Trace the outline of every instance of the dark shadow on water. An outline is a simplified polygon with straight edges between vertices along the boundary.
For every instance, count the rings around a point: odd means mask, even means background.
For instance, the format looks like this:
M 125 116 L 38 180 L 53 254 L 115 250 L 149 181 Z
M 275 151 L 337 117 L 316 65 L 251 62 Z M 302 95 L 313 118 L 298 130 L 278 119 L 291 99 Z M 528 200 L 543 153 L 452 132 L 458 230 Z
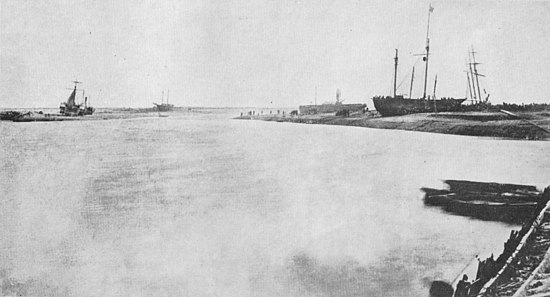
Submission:
M 339 263 L 324 264 L 303 252 L 292 257 L 287 267 L 290 273 L 291 284 L 306 295 L 312 294 L 316 296 L 401 296 L 408 294 L 411 286 L 411 277 L 410 272 L 405 269 L 400 269 L 399 263 L 393 263 L 389 262 L 370 267 L 366 267 L 355 261 L 346 261 Z M 387 275 L 393 275 L 389 279 Z

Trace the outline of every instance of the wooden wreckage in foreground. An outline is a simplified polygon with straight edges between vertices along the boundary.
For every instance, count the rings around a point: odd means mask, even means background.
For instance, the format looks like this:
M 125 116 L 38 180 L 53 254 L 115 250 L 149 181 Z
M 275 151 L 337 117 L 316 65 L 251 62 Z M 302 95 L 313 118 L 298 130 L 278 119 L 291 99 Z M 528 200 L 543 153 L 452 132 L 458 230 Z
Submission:
M 520 231 L 513 231 L 509 239 L 505 244 L 504 252 L 493 262 L 492 257 L 480 263 L 478 271 L 479 291 L 476 296 L 550 296 L 550 210 L 550 187 L 545 189 L 534 215 L 524 223 Z
M 481 296 L 485 297 L 504 296 L 520 297 L 527 296 L 550 296 L 550 186 L 541 193 L 532 186 L 448 180 L 449 190 L 440 190 L 425 188 L 421 189 L 426 193 L 424 202 L 428 205 L 439 206 L 452 213 L 483 219 L 518 223 L 521 219 L 523 223 L 519 231 L 512 230 L 509 238 L 504 244 L 504 251 L 496 258 L 492 255 L 483 261 L 479 259 L 477 272 L 474 281 L 469 287 L 468 296 Z

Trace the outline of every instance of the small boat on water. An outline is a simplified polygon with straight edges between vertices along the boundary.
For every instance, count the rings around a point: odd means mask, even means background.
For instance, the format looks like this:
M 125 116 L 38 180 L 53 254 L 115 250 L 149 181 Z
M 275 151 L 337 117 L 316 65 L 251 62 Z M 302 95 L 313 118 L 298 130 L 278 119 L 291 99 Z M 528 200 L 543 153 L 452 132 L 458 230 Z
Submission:
M 507 193 L 505 192 L 520 194 L 529 194 L 540 195 L 540 191 L 534 186 L 530 185 L 524 185 L 504 183 L 484 182 L 479 182 L 459 180 L 445 180 L 444 182 L 449 186 L 451 191 L 456 192 L 469 192 L 502 193 Z
M 541 198 L 542 194 L 533 186 L 476 182 L 451 180 L 445 182 L 450 186 L 450 190 L 425 188 L 420 189 L 425 192 L 424 202 L 426 205 L 442 207 L 446 211 L 460 215 L 472 217 L 480 219 L 506 222 L 511 223 L 520 223 L 531 216 Z
M 520 222 L 529 217 L 537 206 L 537 202 L 527 202 L 497 201 L 490 201 L 483 199 L 470 200 L 463 196 L 455 193 L 427 196 L 425 198 L 425 203 L 429 205 L 442 206 L 447 211 L 461 215 L 474 217 L 479 219 L 500 221 L 509 222 Z

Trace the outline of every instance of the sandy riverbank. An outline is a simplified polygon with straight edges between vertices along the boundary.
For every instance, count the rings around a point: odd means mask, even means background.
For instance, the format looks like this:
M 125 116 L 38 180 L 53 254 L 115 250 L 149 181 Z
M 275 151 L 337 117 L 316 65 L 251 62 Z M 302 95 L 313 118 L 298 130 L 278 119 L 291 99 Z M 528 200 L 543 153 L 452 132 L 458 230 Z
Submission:
M 500 113 L 472 112 L 450 113 L 429 113 L 390 117 L 380 117 L 373 113 L 361 114 L 354 114 L 349 117 L 339 117 L 329 114 L 290 116 L 275 115 L 243 116 L 235 119 L 247 119 L 282 122 L 352 126 L 382 129 L 394 129 L 449 134 L 506 138 L 519 139 L 550 139 L 549 133 L 525 121 L 512 118 L 507 115 Z M 533 112 L 531 113 L 519 113 L 520 116 L 546 129 L 550 129 L 550 112 Z

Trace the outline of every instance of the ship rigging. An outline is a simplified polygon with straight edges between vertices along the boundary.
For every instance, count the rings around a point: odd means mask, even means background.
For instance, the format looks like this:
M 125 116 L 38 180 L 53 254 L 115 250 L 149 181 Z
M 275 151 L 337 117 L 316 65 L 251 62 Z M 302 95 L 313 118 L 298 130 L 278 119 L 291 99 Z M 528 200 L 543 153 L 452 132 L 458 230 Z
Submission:
M 373 102 L 377 111 L 383 116 L 394 116 L 415 113 L 419 113 L 443 111 L 456 111 L 460 109 L 460 104 L 467 99 L 446 98 L 436 99 L 435 95 L 437 80 L 437 76 L 434 83 L 434 89 L 433 98 L 427 97 L 427 87 L 430 50 L 429 28 L 430 24 L 430 16 L 434 9 L 430 4 L 428 14 L 428 21 L 426 39 L 425 53 L 421 54 L 425 63 L 424 85 L 422 98 L 418 99 L 413 99 L 411 94 L 412 92 L 412 86 L 414 79 L 414 67 L 411 79 L 411 84 L 409 98 L 407 99 L 401 95 L 397 95 L 397 82 L 398 60 L 398 49 L 395 50 L 394 65 L 394 74 L 393 97 L 389 96 L 377 96 L 373 98 Z

